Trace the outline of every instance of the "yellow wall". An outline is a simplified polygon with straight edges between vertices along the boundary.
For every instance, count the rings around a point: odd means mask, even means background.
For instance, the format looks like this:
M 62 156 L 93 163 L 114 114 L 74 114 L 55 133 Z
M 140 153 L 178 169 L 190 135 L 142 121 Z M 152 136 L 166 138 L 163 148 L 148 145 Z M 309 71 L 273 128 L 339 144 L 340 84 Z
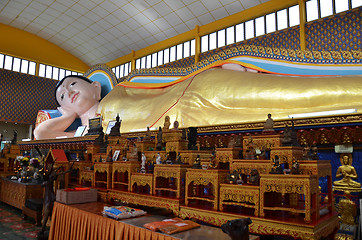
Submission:
M 0 23 L 0 30 L 1 34 L 0 43 L 0 52 L 6 54 L 45 64 L 51 65 L 62 68 L 68 69 L 73 71 L 84 72 L 88 70 L 91 67 L 85 63 L 78 58 L 63 49 L 52 43 L 46 40 L 28 32 L 12 27 L 5 25 Z

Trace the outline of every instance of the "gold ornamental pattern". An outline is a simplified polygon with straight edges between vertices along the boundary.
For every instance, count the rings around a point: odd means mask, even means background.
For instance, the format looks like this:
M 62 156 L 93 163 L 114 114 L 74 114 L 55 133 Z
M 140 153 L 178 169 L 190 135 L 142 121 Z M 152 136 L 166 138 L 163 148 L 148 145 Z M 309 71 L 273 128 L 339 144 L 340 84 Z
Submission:
M 150 188 L 150 192 L 152 195 L 153 189 L 153 174 L 146 174 L 136 173 L 131 175 L 131 186 L 132 186 L 136 183 L 137 185 L 146 186 L 148 185 Z
M 255 209 L 254 214 L 255 216 L 259 216 L 259 210 L 260 206 L 259 203 L 259 199 L 260 193 L 259 186 L 244 185 L 228 184 L 220 184 L 220 193 L 219 210 L 223 212 L 223 205 L 233 205 L 247 207 Z
M 233 160 L 230 165 L 230 170 L 231 172 L 235 170 L 240 174 L 250 175 L 251 170 L 254 169 L 259 170 L 257 171 L 261 174 L 266 174 L 270 172 L 271 171 L 271 167 L 270 160 Z
M 129 161 L 130 162 L 119 161 L 115 161 L 117 162 L 113 162 L 112 167 L 112 174 L 113 174 L 117 171 L 122 173 L 129 172 L 127 173 L 136 172 L 137 170 L 137 169 L 139 166 L 140 165 L 139 162 L 135 162 Z
M 107 167 L 99 167 L 95 166 L 94 169 L 95 172 L 103 173 L 104 172 L 108 172 L 109 168 Z
M 190 179 L 192 183 L 192 179 L 194 183 L 198 185 L 206 185 L 210 183 L 213 183 L 212 179 L 203 177 L 197 177 Z
M 132 185 L 136 183 L 138 185 L 144 186 L 149 185 L 150 187 L 150 182 L 145 179 L 136 179 L 132 180 Z
M 304 187 L 306 187 L 302 184 L 287 184 L 273 183 L 269 183 L 264 186 L 264 191 L 267 192 L 272 192 L 291 193 L 296 193 L 300 194 L 304 193 Z
M 297 179 L 296 180 L 280 179 L 274 181 L 269 179 L 266 183 L 262 185 L 262 189 L 265 192 L 277 192 L 285 194 L 286 193 L 294 193 L 303 194 L 307 191 L 311 191 L 311 193 L 317 193 L 318 184 L 315 177 L 309 180 L 311 181 L 304 181 Z M 264 180 L 263 178 L 262 181 Z
M 249 225 L 249 231 L 252 233 L 256 233 L 266 235 L 284 235 L 293 236 L 294 240 L 299 238 L 304 240 L 319 239 L 323 237 L 327 237 L 333 230 L 337 228 L 339 224 L 338 222 L 338 218 L 335 216 L 326 221 L 326 224 L 320 225 L 315 228 L 317 229 L 312 229 L 304 226 L 292 225 L 277 223 L 267 222 L 256 220 L 253 221 L 253 224 Z
M 138 204 L 144 206 L 148 206 L 162 208 L 169 209 L 173 211 L 175 215 L 178 215 L 179 211 L 180 203 L 180 201 L 171 199 L 152 197 L 154 196 L 149 196 L 145 197 L 145 196 L 141 194 L 131 193 L 125 193 L 113 191 L 109 191 L 108 194 L 108 198 L 111 199 L 116 199 L 122 201 L 126 203 Z
M 156 178 L 157 177 L 171 178 L 175 178 L 179 175 L 176 172 L 172 171 L 159 171 L 159 169 L 156 173 L 156 170 L 154 174 Z
M 339 224 L 337 216 L 333 216 L 324 223 L 312 228 L 304 224 L 298 225 L 294 225 L 286 223 L 281 223 L 268 221 L 258 218 L 251 217 L 253 223 L 249 227 L 249 232 L 252 233 L 267 235 L 282 235 L 291 236 L 296 239 L 300 238 L 304 240 L 319 239 L 322 237 L 327 237 L 333 230 L 337 228 Z M 183 218 L 192 218 L 207 222 L 211 224 L 216 226 L 220 226 L 225 223 L 229 220 L 240 218 L 240 216 L 231 214 L 225 214 L 221 212 L 211 212 L 203 210 L 198 209 L 194 209 L 187 207 L 180 207 L 180 211 L 179 216 Z
M 129 169 L 128 167 L 116 167 L 118 168 L 113 168 L 112 171 L 113 174 L 116 172 L 124 173 L 130 170 Z
M 93 171 L 81 171 L 80 174 L 79 178 L 81 182 L 83 180 L 93 182 L 94 175 Z
M 218 151 L 217 153 L 217 157 L 216 158 L 217 162 L 226 163 L 228 163 L 232 158 L 233 160 L 233 156 L 232 152 L 228 152 L 220 153 L 220 155 Z
M 242 194 L 238 193 L 234 193 L 228 192 L 230 193 L 224 193 L 223 197 L 219 200 L 226 201 L 230 201 L 239 202 L 248 202 L 254 204 L 256 202 L 254 197 L 256 197 L 257 196 L 246 193 Z
M 184 219 L 186 218 L 193 219 L 197 219 L 212 224 L 212 225 L 220 227 L 220 226 L 228 221 L 234 219 L 231 217 L 226 217 L 220 214 L 209 212 L 202 211 L 198 209 L 194 209 L 181 207 L 180 211 L 179 216 Z

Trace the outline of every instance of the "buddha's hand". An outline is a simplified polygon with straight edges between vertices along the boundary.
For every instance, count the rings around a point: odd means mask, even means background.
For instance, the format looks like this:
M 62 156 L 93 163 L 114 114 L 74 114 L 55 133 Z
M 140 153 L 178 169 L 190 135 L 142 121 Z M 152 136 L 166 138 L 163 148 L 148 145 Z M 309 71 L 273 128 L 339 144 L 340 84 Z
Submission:
M 77 117 L 77 113 L 72 110 L 71 108 L 67 107 L 62 106 L 64 107 L 59 107 L 57 108 L 60 112 L 64 118 L 68 118 L 72 119 L 71 118 L 75 120 Z

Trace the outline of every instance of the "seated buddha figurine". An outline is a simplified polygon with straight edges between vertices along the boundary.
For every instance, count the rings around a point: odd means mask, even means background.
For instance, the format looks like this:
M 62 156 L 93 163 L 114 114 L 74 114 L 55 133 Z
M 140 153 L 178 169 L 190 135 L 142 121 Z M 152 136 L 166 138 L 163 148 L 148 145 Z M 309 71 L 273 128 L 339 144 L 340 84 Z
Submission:
M 342 155 L 341 162 L 342 165 L 337 169 L 336 178 L 344 177 L 340 180 L 336 181 L 333 182 L 334 186 L 346 187 L 353 188 L 360 188 L 361 184 L 351 179 L 357 179 L 357 174 L 355 169 L 352 165 L 352 160 L 348 154 Z
M 262 132 L 264 134 L 271 134 L 275 133 L 274 128 L 273 130 L 274 124 L 272 117 L 271 119 L 271 115 L 270 113 L 267 115 L 268 117 L 265 123 L 264 124 L 264 128 Z
M 246 148 L 245 159 L 255 159 L 255 147 L 254 145 L 252 136 L 250 135 L 248 138 L 248 142 L 246 144 Z
M 170 127 L 171 123 L 170 121 L 170 117 L 168 116 L 166 116 L 164 120 L 164 125 L 162 130 L 164 131 L 168 131 Z
M 143 141 L 151 141 L 152 140 L 151 137 L 150 127 L 148 126 L 147 125 L 147 130 L 145 136 L 144 135 Z

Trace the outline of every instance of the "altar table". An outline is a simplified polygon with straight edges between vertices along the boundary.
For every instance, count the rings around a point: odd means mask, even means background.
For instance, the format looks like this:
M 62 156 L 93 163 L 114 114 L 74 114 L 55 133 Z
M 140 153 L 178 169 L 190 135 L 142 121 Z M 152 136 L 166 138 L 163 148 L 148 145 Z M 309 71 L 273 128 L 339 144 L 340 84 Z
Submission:
M 113 219 L 105 217 L 101 215 L 103 208 L 106 204 L 98 202 L 82 204 L 66 205 L 56 202 L 55 201 L 54 206 L 49 235 L 49 239 L 56 240 L 71 240 L 75 239 L 79 240 L 102 239 L 129 240 L 172 240 L 181 239 L 196 240 L 200 239 L 217 240 L 230 240 L 229 236 L 226 234 L 219 228 L 200 225 L 202 227 L 171 235 L 167 235 L 159 232 L 154 232 L 142 227 L 145 223 L 157 221 L 161 221 L 167 217 L 161 216 L 151 216 L 149 215 L 117 221 Z
M 281 210 L 288 211 L 296 213 L 304 213 L 305 217 L 304 219 L 307 224 L 312 221 L 311 217 L 314 212 L 316 216 L 315 219 L 318 220 L 320 216 L 319 215 L 320 205 L 318 196 L 319 192 L 318 180 L 316 175 L 293 175 L 271 174 L 261 174 L 260 183 L 260 216 L 263 217 L 265 216 L 264 210 Z M 265 199 L 265 193 L 269 193 L 274 192 L 284 195 L 284 194 L 299 195 L 304 195 L 304 209 L 298 209 L 295 207 L 286 207 L 282 204 L 278 206 L 264 206 L 268 199 Z
M 2 178 L 1 181 L 1 189 L 0 198 L 3 202 L 22 210 L 25 205 L 25 201 L 28 199 L 33 198 L 43 198 L 43 189 L 40 183 L 32 183 L 34 182 L 26 183 L 19 182 L 16 180 L 11 180 L 7 178 Z

